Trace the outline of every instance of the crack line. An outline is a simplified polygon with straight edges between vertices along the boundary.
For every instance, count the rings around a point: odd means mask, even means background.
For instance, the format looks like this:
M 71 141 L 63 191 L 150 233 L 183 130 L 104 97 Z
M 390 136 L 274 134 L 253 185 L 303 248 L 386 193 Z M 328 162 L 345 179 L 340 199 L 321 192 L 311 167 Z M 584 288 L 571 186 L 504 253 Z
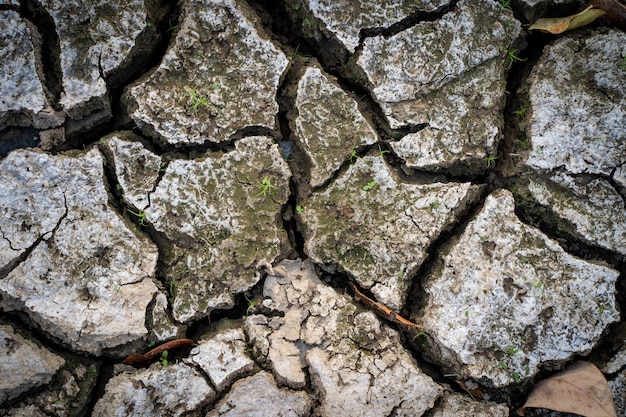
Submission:
M 61 216 L 52 230 L 43 232 L 32 245 L 27 248 L 15 258 L 2 267 L 0 269 L 0 280 L 6 278 L 10 272 L 11 272 L 19 265 L 24 262 L 39 245 L 42 241 L 46 241 L 52 239 L 63 221 L 65 220 L 69 212 L 67 204 L 67 199 L 64 191 L 63 195 L 65 211 L 62 216 Z M 3 235 L 2 235 L 4 239 L 9 240 Z

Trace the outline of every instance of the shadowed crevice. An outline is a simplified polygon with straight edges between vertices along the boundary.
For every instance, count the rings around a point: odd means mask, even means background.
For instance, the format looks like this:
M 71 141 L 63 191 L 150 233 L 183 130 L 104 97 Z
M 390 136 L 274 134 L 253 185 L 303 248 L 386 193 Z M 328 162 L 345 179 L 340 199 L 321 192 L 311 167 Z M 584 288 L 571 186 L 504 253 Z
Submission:
M 361 30 L 359 43 L 362 44 L 363 40 L 368 37 L 382 36 L 388 38 L 419 24 L 425 22 L 430 22 L 438 20 L 455 9 L 459 0 L 454 0 L 441 6 L 435 10 L 427 12 L 423 11 L 417 11 L 412 13 L 408 16 L 387 27 L 374 27 Z
M 60 100 L 63 89 L 60 59 L 60 43 L 55 24 L 53 18 L 43 6 L 36 0 L 20 0 L 20 14 L 34 25 L 37 30 L 39 39 L 33 39 L 38 70 L 38 74 L 44 86 L 44 90 L 53 108 L 58 111 L 61 111 Z

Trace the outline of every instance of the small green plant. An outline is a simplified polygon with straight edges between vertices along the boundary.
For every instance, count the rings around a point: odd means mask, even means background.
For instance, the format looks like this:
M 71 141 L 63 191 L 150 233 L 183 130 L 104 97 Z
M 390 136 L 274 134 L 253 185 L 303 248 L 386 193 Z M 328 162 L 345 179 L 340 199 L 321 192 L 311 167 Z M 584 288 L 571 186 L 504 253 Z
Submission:
M 519 139 L 517 139 L 516 142 L 518 144 L 521 146 L 523 150 L 529 149 L 528 148 L 528 139 L 526 139 L 523 141 Z
M 189 98 L 190 102 L 189 109 L 197 113 L 200 107 L 204 107 L 208 109 L 213 111 L 217 111 L 218 109 L 217 107 L 210 103 L 208 98 L 198 94 L 195 89 L 188 89 L 184 95 Z
M 426 348 L 427 339 L 426 338 L 426 333 L 422 331 L 420 331 L 412 338 L 412 342 L 415 342 L 417 339 L 417 343 L 423 348 Z
M 160 360 L 162 366 L 166 366 L 169 365 L 168 358 L 168 351 L 166 350 L 164 350 L 161 355 Z
M 358 154 L 357 153 L 356 147 L 353 147 L 349 156 L 349 160 L 351 163 L 355 161 L 355 160 L 359 158 Z
M 502 7 L 506 8 L 511 9 L 510 4 L 510 0 L 499 0 L 499 4 L 500 3 Z
M 245 294 L 243 295 L 248 303 L 248 307 L 246 311 L 246 316 L 248 316 L 251 310 L 253 310 L 256 306 L 260 304 L 260 301 L 252 300 Z
M 506 371 L 510 371 L 511 375 L 516 383 L 519 383 L 521 379 L 519 373 L 511 370 L 508 364 L 503 361 L 498 361 L 497 364 L 502 370 Z M 508 354 L 508 352 L 510 348 L 506 350 Z M 517 348 L 516 351 L 517 353 Z
M 115 187 L 116 189 L 116 191 L 121 191 L 122 189 L 122 188 L 121 184 L 117 183 Z
M 365 191 L 368 191 L 374 188 L 377 184 L 378 183 L 374 180 L 371 181 L 366 184 L 361 188 Z
M 107 140 L 103 137 L 99 139 L 99 144 L 101 145 L 105 145 L 106 141 Z
M 380 145 L 378 145 L 378 152 L 379 156 L 383 156 L 385 154 L 389 153 L 389 150 L 382 149 Z
M 520 58 L 520 57 L 515 54 L 517 54 L 517 50 L 515 49 L 511 49 L 507 51 L 507 58 L 509 59 L 509 63 L 507 67 L 508 70 L 511 66 L 512 66 L 514 62 L 522 62 L 527 61 L 528 58 Z
M 302 214 L 304 212 L 304 208 L 302 206 L 298 205 L 296 207 L 296 211 L 298 214 Z
M 531 260 L 527 257 L 519 256 L 518 259 L 520 262 L 520 263 L 524 264 L 528 264 L 530 261 Z
M 529 364 L 526 364 L 525 369 L 525 375 L 529 375 L 530 373 L 530 368 Z
M 609 310 L 607 309 L 609 308 L 604 305 L 603 304 L 599 304 L 598 306 L 599 310 L 599 314 L 602 315 L 605 311 Z
M 435 200 L 431 205 L 431 211 L 434 211 L 438 209 L 440 205 L 440 204 L 439 200 Z
M 518 348 L 514 346 L 511 346 L 506 349 L 506 353 L 511 356 L 515 355 L 520 352 Z
M 171 280 L 169 284 L 169 290 L 170 296 L 174 296 L 175 285 L 173 280 Z
M 529 106 L 528 105 L 524 105 L 519 109 L 515 111 L 513 111 L 513 115 L 514 114 L 521 118 L 522 122 L 523 121 L 525 120 L 525 116 L 529 108 Z
M 166 32 L 167 33 L 175 31 L 178 29 L 178 25 L 173 25 L 171 19 L 169 19 L 168 22 L 168 26 L 169 26 Z
M 418 338 L 422 336 L 425 336 L 425 332 L 421 331 L 419 331 L 412 339 L 412 341 L 414 341 Z
M 292 55 L 293 56 L 300 59 L 304 59 L 307 57 L 299 53 L 300 44 L 298 44 L 293 52 L 291 53 Z
M 142 226 L 146 226 L 147 225 L 147 221 L 146 214 L 142 211 L 135 212 L 129 209 L 127 209 L 128 212 L 137 217 L 138 220 L 140 225 Z
M 491 155 L 487 157 L 487 168 L 495 167 L 496 163 L 496 161 L 498 158 L 498 156 L 491 156 Z
M 469 311 L 467 308 L 464 312 L 465 317 L 469 317 Z
M 259 194 L 256 195 L 258 196 L 262 196 L 265 198 L 269 195 L 271 195 L 273 189 L 276 188 L 272 183 L 270 178 L 266 175 L 261 181 Z
M 621 60 L 619 65 L 622 70 L 626 70 L 626 54 Z
M 152 348 L 156 345 L 156 341 L 152 340 L 148 343 L 147 347 L 148 345 L 148 348 Z

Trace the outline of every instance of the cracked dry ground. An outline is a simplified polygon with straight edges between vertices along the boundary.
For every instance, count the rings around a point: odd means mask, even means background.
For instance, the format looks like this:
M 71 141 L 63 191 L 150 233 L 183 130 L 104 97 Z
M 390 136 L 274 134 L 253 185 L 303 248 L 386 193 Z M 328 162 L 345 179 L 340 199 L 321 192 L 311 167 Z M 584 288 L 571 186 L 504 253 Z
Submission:
M 626 416 L 626 328 L 620 312 L 626 307 L 626 34 L 602 22 L 556 37 L 526 32 L 522 25 L 541 16 L 562 15 L 577 7 L 575 2 L 517 1 L 511 7 L 489 0 L 402 1 L 226 0 L 114 0 L 0 0 L 0 403 L 2 416 L 512 416 L 535 383 L 580 358 L 595 363 L 608 379 L 619 415 Z M 156 354 L 150 367 L 134 368 L 123 359 L 175 339 L 189 339 Z M 394 312 L 377 316 L 365 296 Z

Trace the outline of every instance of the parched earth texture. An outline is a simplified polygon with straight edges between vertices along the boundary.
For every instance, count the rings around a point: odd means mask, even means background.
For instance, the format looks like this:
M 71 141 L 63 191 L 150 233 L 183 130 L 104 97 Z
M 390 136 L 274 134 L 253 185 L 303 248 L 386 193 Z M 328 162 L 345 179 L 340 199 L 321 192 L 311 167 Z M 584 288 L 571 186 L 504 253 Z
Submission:
M 558 36 L 527 32 L 527 24 L 539 17 L 568 15 L 584 5 L 576 0 L 391 0 L 387 1 L 273 0 L 0 0 L 0 416 L 513 416 L 535 384 L 579 359 L 597 364 L 610 384 L 618 415 L 626 416 L 626 175 L 626 34 L 606 19 Z M 143 368 L 122 363 L 126 357 L 177 339 L 190 339 L 155 355 Z M 394 312 L 379 315 L 367 298 Z M 419 326 L 402 323 L 396 314 Z

